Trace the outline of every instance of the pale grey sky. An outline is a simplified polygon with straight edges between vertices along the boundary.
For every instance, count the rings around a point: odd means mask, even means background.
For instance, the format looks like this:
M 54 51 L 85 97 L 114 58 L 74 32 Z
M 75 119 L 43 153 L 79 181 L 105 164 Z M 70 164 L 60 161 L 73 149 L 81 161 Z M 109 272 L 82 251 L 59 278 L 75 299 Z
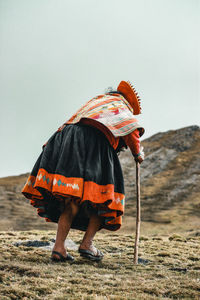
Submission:
M 0 0 L 0 99 L 1 103 L 0 118 L 0 136 L 1 140 L 0 155 L 0 177 L 19 174 L 31 171 L 34 163 L 41 151 L 41 146 L 61 124 L 73 114 L 78 108 L 92 97 L 102 93 L 109 86 L 116 88 L 121 80 L 129 80 L 134 84 L 142 99 L 143 114 L 137 118 L 146 130 L 145 138 L 160 131 L 165 131 L 196 124 L 200 126 L 200 103 L 199 86 L 200 82 L 199 71 L 200 67 L 199 54 L 199 34 L 200 0 L 76 0 Z

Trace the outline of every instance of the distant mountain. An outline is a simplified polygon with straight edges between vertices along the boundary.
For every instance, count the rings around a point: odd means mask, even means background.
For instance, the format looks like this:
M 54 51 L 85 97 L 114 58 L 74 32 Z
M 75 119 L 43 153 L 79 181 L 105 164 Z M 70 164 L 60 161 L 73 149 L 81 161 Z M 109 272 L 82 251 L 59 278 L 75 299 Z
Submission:
M 51 229 L 56 228 L 56 225 L 52 223 L 48 224 L 43 220 L 37 216 L 36 211 L 29 203 L 29 200 L 24 197 L 21 193 L 22 188 L 27 180 L 29 173 L 17 176 L 11 176 L 3 178 L 0 178 L 0 217 L 1 215 L 0 222 L 0 230 L 18 230 L 43 229 Z
M 176 130 L 171 130 L 167 132 L 156 134 L 142 142 L 145 152 L 145 160 L 141 166 L 141 196 L 142 220 L 162 224 L 172 223 L 174 228 L 184 226 L 186 221 L 189 229 L 200 225 L 200 128 L 197 126 L 192 126 Z M 126 188 L 126 216 L 135 216 L 135 203 L 133 200 L 135 197 L 135 169 L 133 168 L 132 159 L 130 152 L 125 152 L 121 155 L 121 161 L 124 173 Z
M 156 134 L 142 142 L 145 152 L 145 160 L 141 166 L 141 197 L 142 219 L 145 223 L 144 227 L 147 231 L 149 226 L 158 227 L 158 226 L 171 231 L 184 228 L 190 230 L 200 227 L 200 129 L 197 125 L 184 128 Z M 56 225 L 52 223 L 47 223 L 37 215 L 35 210 L 21 194 L 21 190 L 29 173 L 18 176 L 0 178 L 0 230 L 6 230 L 13 229 L 18 230 L 41 229 L 49 229 L 56 228 Z M 134 228 L 133 219 L 135 212 L 135 163 L 129 150 L 127 150 L 119 155 L 124 173 L 126 196 L 126 208 L 124 221 L 124 228 L 128 230 Z

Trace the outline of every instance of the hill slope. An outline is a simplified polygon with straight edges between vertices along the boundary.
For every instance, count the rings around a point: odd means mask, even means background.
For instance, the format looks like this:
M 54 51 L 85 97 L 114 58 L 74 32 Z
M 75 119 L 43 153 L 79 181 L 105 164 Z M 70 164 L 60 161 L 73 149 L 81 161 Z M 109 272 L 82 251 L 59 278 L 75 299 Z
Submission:
M 181 129 L 157 134 L 143 141 L 142 143 L 145 149 L 146 158 L 141 167 L 141 194 L 142 216 L 143 223 L 142 230 L 145 234 L 160 232 L 167 233 L 167 232 L 191 230 L 200 228 L 200 128 L 197 126 L 191 126 Z M 35 210 L 29 205 L 29 201 L 21 195 L 21 190 L 26 180 L 28 173 L 19 176 L 0 178 L 0 212 L 1 216 L 0 225 L 0 230 L 9 230 L 52 229 L 56 228 L 56 224 L 46 222 L 37 216 Z M 126 151 L 120 154 L 120 159 L 124 173 L 126 196 L 126 208 L 124 222 L 122 230 L 134 230 L 135 202 L 135 164 L 130 151 Z
M 197 228 L 200 224 L 200 134 L 200 129 L 197 125 L 163 133 L 159 133 L 143 141 L 146 157 L 141 167 L 141 195 L 142 217 L 143 221 L 158 223 L 160 227 L 163 224 L 171 224 L 175 228 L 187 227 L 187 229 Z M 121 161 L 124 173 L 126 186 L 126 196 L 127 203 L 126 216 L 135 215 L 135 206 L 133 201 L 135 185 L 135 170 L 130 162 L 132 158 L 130 152 L 124 152 L 121 156 Z

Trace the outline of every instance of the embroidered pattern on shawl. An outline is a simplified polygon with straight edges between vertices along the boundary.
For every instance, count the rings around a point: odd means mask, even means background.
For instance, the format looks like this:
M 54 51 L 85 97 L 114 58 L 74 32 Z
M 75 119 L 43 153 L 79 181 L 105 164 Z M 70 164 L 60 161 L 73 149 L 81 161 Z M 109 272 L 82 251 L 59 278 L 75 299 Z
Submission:
M 86 118 L 95 120 L 101 123 L 109 129 L 115 137 L 124 136 L 130 133 L 136 129 L 140 129 L 142 136 L 144 130 L 138 123 L 138 121 L 134 118 L 133 113 L 133 109 L 123 96 L 119 95 L 114 95 L 101 95 L 94 98 L 89 101 L 76 112 L 65 124 L 74 124 L 79 122 L 82 118 Z

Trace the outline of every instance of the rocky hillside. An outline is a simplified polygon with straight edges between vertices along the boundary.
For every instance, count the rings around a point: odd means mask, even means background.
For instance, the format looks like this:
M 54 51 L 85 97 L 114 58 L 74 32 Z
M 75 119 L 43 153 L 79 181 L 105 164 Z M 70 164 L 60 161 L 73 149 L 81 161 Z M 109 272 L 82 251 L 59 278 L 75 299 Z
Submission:
M 143 221 L 158 223 L 160 227 L 163 224 L 170 224 L 177 228 L 177 224 L 180 228 L 188 225 L 188 229 L 200 225 L 200 135 L 200 128 L 197 126 L 191 126 L 182 129 L 170 131 L 163 133 L 159 133 L 143 141 L 146 157 L 141 167 L 141 195 L 142 217 Z M 121 154 L 121 162 L 123 167 L 126 186 L 127 204 L 126 216 L 135 215 L 135 168 L 133 167 L 131 155 L 128 151 Z
M 150 230 L 155 232 L 158 228 L 164 232 L 179 230 L 191 230 L 199 228 L 200 224 L 200 129 L 197 125 L 184 128 L 156 134 L 142 142 L 145 150 L 146 158 L 141 167 L 141 198 L 143 229 L 146 233 Z M 0 230 L 8 230 L 51 229 L 55 228 L 54 224 L 45 223 L 42 219 L 37 216 L 34 210 L 20 192 L 28 174 L 17 176 L 4 178 L 0 178 L 0 212 L 1 216 L 0 223 Z M 129 151 L 125 151 L 119 155 L 124 173 L 126 192 L 126 209 L 123 230 L 132 230 L 134 226 L 135 206 L 135 163 Z

